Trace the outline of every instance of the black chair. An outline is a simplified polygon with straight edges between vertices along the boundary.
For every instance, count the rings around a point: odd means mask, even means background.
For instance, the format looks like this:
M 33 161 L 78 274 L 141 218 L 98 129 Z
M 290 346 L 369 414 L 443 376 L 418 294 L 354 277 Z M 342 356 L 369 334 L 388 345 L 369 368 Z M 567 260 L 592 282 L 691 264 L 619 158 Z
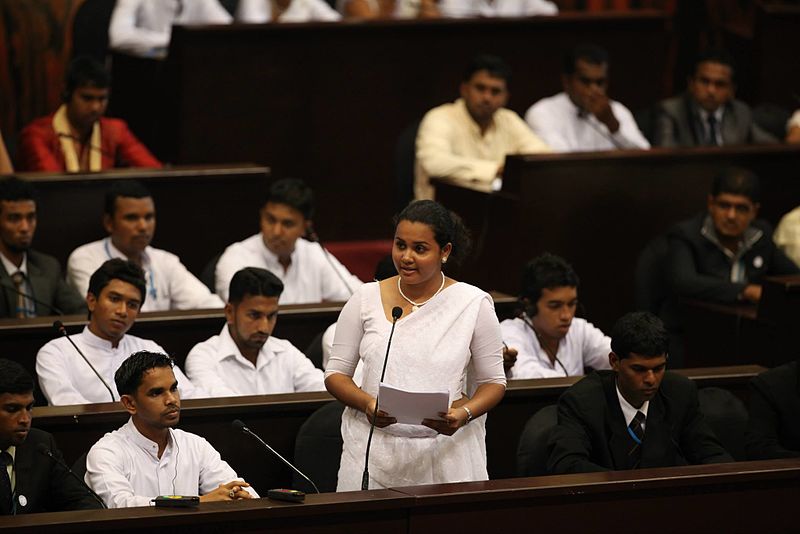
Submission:
M 415 164 L 416 158 L 416 139 L 421 119 L 417 119 L 403 130 L 398 137 L 395 147 L 394 162 L 395 188 L 395 208 L 396 212 L 401 211 L 414 197 Z
M 527 421 L 520 438 L 517 451 L 517 476 L 527 477 L 532 476 L 540 476 L 549 474 L 547 470 L 548 450 L 548 442 L 552 431 L 557 424 L 557 405 L 550 405 L 539 410 Z
M 325 331 L 322 331 L 316 335 L 305 349 L 304 353 L 309 360 L 319 369 L 324 370 L 323 363 L 323 359 L 322 338 Z
M 745 447 L 745 433 L 748 417 L 748 412 L 742 401 L 729 391 L 718 387 L 706 387 L 698 390 L 698 400 L 700 408 L 709 426 L 727 451 L 738 461 L 746 460 Z
M 87 55 L 99 61 L 104 63 L 108 52 L 109 42 L 108 35 L 111 16 L 116 4 L 116 0 L 85 0 L 76 12 L 73 22 L 73 56 Z
M 199 278 L 209 289 L 213 293 L 215 293 L 216 278 L 215 277 L 217 264 L 222 254 L 223 253 L 219 253 L 208 262 L 200 274 Z
M 663 234 L 650 241 L 640 253 L 636 263 L 634 279 L 635 291 L 635 305 L 638 310 L 649 311 L 654 314 L 661 315 L 662 309 L 670 295 L 669 283 L 666 270 L 669 249 L 667 237 Z
M 74 463 L 72 467 L 72 471 L 77 476 L 83 481 L 87 468 L 86 467 L 86 463 L 88 452 L 81 455 Z
M 336 400 L 315 411 L 303 424 L 299 430 L 296 438 L 294 456 L 296 467 L 313 481 L 321 492 L 335 492 L 338 479 L 338 473 L 343 445 L 341 434 L 341 418 L 345 406 Z M 294 472 L 293 477 L 293 488 L 309 493 L 314 493 L 313 488 L 301 477 Z

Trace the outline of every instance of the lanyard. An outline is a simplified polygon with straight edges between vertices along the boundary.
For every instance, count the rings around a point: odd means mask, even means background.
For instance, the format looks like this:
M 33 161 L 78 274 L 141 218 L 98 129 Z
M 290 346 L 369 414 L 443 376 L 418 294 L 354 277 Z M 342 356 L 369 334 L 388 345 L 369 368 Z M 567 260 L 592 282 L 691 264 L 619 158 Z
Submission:
M 153 300 L 157 300 L 157 290 L 155 285 L 153 269 L 151 265 L 147 270 L 148 282 L 149 287 L 148 292 L 149 297 Z M 106 253 L 108 259 L 114 259 L 109 246 L 110 238 L 106 238 L 104 241 L 104 249 Z

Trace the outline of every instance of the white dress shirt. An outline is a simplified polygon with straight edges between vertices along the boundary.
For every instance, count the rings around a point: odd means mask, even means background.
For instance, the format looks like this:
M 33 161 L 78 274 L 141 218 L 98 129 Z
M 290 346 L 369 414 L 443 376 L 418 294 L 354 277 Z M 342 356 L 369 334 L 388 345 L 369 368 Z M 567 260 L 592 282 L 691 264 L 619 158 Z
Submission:
M 529 108 L 525 115 L 525 120 L 537 135 L 543 139 L 555 152 L 598 151 L 620 149 L 650 149 L 650 144 L 640 131 L 631 112 L 619 102 L 610 101 L 610 106 L 619 124 L 618 130 L 612 134 L 606 126 L 593 115 L 583 112 L 575 105 L 566 93 L 562 92 L 553 96 L 541 99 Z
M 346 301 L 357 288 L 363 284 L 357 277 L 353 275 L 333 256 L 329 254 L 330 262 L 326 258 L 326 253 L 318 243 L 313 243 L 301 238 L 297 239 L 288 269 L 284 270 L 277 256 L 266 247 L 260 233 L 245 240 L 228 246 L 218 261 L 216 269 L 216 292 L 227 302 L 230 282 L 236 272 L 246 267 L 257 267 L 267 269 L 278 277 L 284 283 L 284 289 L 280 297 L 281 304 L 319 303 L 325 301 Z M 349 284 L 347 288 L 337 273 Z
M 540 15 L 558 15 L 558 7 L 552 2 L 545 0 L 440 0 L 439 7 L 442 16 L 458 18 L 467 17 L 514 17 Z
M 626 400 L 621 393 L 617 384 L 615 387 L 621 410 L 624 417 L 626 426 L 629 426 L 638 411 L 642 412 L 646 419 L 649 406 L 649 401 L 644 401 L 641 407 L 637 409 Z M 646 425 L 646 421 L 641 424 L 644 432 Z
M 171 38 L 172 25 L 205 24 L 229 24 L 233 18 L 217 0 L 117 0 L 109 25 L 109 45 L 112 50 L 119 51 L 142 57 L 164 57 Z
M 140 433 L 130 418 L 127 423 L 115 431 L 106 434 L 90 449 L 86 461 L 85 481 L 103 500 L 109 508 L 119 508 L 151 505 L 150 501 L 159 495 L 174 495 L 195 496 L 210 493 L 222 484 L 241 479 L 213 447 L 202 437 L 177 429 L 169 429 L 170 436 L 169 441 L 159 460 L 158 455 L 158 445 Z M 254 496 L 259 497 L 253 488 L 243 488 Z
M 500 324 L 503 339 L 507 346 L 518 351 L 517 361 L 508 374 L 508 378 L 520 379 L 562 377 L 567 376 L 583 376 L 585 366 L 596 370 L 610 368 L 608 357 L 611 351 L 610 338 L 592 324 L 581 318 L 574 318 L 566 336 L 560 340 L 556 356 L 561 363 L 551 363 L 549 358 L 532 329 L 521 318 L 505 319 Z
M 323 0 L 292 0 L 288 8 L 278 17 L 277 22 L 337 21 L 341 19 L 341 15 Z M 268 0 L 239 0 L 236 15 L 237 21 L 248 23 L 265 23 L 272 22 L 272 2 Z
M 224 303 L 214 294 L 181 263 L 179 257 L 167 251 L 148 246 L 143 253 L 143 266 L 147 287 L 147 294 L 141 311 L 146 312 L 157 311 L 212 308 L 217 309 L 223 307 Z M 107 238 L 80 246 L 70 254 L 67 264 L 67 282 L 71 285 L 82 295 L 87 295 L 91 275 L 107 260 L 116 258 L 127 259 L 125 255 L 112 244 L 111 239 Z
M 243 356 L 231 336 L 227 323 L 218 335 L 194 346 L 188 354 L 185 365 L 187 373 L 194 384 L 208 392 L 213 397 L 289 393 L 305 391 L 325 391 L 323 372 L 315 367 L 309 359 L 288 341 L 270 336 L 259 352 L 255 366 Z
M 36 358 L 36 371 L 41 389 L 50 405 L 69 405 L 107 402 L 111 402 L 108 391 L 70 343 L 63 337 L 58 337 L 45 344 L 39 351 Z M 155 342 L 130 335 L 124 335 L 115 349 L 109 341 L 97 336 L 86 326 L 82 332 L 70 336 L 112 391 L 118 401 L 119 396 L 114 379 L 114 374 L 119 367 L 131 354 L 143 350 L 161 353 L 165 353 L 164 349 Z M 173 370 L 178 383 L 181 398 L 191 398 L 206 397 L 205 392 L 193 385 L 176 365 Z
M 415 199 L 433 199 L 434 189 L 430 182 L 429 177 L 450 177 L 465 181 L 489 184 L 495 179 L 499 168 L 508 154 L 525 154 L 549 151 L 548 146 L 536 136 L 515 112 L 501 107 L 494 115 L 492 124 L 484 134 L 469 113 L 462 98 L 452 103 L 444 104 L 429 111 L 421 121 L 416 140 Z

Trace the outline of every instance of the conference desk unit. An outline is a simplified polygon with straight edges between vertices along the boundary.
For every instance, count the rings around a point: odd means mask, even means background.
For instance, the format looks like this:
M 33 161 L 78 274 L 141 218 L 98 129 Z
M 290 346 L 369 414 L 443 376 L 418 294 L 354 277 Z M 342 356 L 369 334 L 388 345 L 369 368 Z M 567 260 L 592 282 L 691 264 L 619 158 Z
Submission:
M 291 472 L 280 461 L 261 450 L 255 441 L 231 429 L 231 422 L 238 418 L 286 458 L 293 459 L 296 432 L 313 412 L 333 400 L 326 392 L 305 393 L 184 400 L 182 404 L 180 428 L 203 436 L 215 447 L 237 472 L 258 488 L 287 487 L 291 485 Z M 488 469 L 491 479 L 515 477 L 517 444 L 527 419 L 542 407 L 556 403 L 560 395 L 581 377 L 510 381 L 505 397 L 487 418 L 487 443 Z M 122 426 L 129 417 L 117 402 L 99 404 L 34 408 L 34 426 L 53 434 L 68 463 L 73 462 L 84 453 L 105 433 Z M 698 388 L 713 386 L 725 388 L 746 401 L 748 381 L 764 369 L 757 366 L 735 367 L 676 371 L 695 381 Z
M 366 491 L 307 495 L 304 503 L 289 503 L 265 499 L 231 502 L 204 503 L 195 509 L 142 508 L 47 513 L 13 517 L 0 517 L 0 532 L 29 533 L 95 532 L 140 533 L 148 529 L 197 534 L 208 532 L 269 532 L 362 533 L 409 534 L 456 531 L 460 533 L 527 532 L 544 529 L 566 533 L 631 531 L 655 534 L 681 532 L 751 532 L 788 533 L 797 531 L 796 504 L 800 491 L 800 460 L 794 459 L 553 476 L 406 487 Z
M 316 221 L 324 240 L 383 239 L 391 233 L 391 216 L 395 211 L 393 160 L 399 135 L 433 107 L 457 99 L 466 63 L 479 52 L 502 56 L 513 69 L 509 107 L 520 114 L 539 99 L 561 91 L 561 55 L 578 42 L 595 42 L 607 48 L 611 56 L 613 96 L 635 111 L 667 96 L 665 68 L 671 33 L 669 16 L 660 11 L 639 10 L 625 13 L 565 13 L 553 17 L 368 21 L 255 25 L 175 26 L 166 62 L 138 61 L 117 54 L 114 58 L 112 113 L 129 121 L 134 131 L 146 140 L 151 131 L 157 137 L 149 144 L 163 161 L 185 164 L 249 161 L 270 165 L 277 176 L 296 176 L 310 181 L 318 199 Z M 404 149 L 412 157 L 413 143 Z
M 489 282 L 496 290 L 518 295 L 522 267 L 527 260 L 546 251 L 562 256 L 574 266 L 581 280 L 580 299 L 585 306 L 585 317 L 608 333 L 617 318 L 634 308 L 634 276 L 638 256 L 648 243 L 680 221 L 705 211 L 712 178 L 725 166 L 736 165 L 751 169 L 760 177 L 762 189 L 760 216 L 773 224 L 800 202 L 800 181 L 796 172 L 800 157 L 800 147 L 779 145 L 637 151 L 511 156 L 506 159 L 503 190 L 489 193 L 486 188 L 446 179 L 435 179 L 436 199 L 463 216 L 477 241 L 472 261 L 466 267 L 462 278 L 483 288 Z M 666 266 L 662 260 L 654 269 Z
M 32 248 L 56 257 L 65 269 L 68 256 L 78 246 L 106 237 L 103 222 L 105 192 L 112 184 L 121 180 L 133 179 L 141 181 L 152 192 L 155 204 L 157 223 L 152 245 L 177 255 L 190 271 L 199 275 L 207 263 L 231 244 L 259 232 L 259 211 L 269 188 L 270 168 L 248 164 L 226 164 L 152 169 L 130 168 L 91 173 L 18 173 L 21 177 L 33 183 L 37 193 L 37 229 Z

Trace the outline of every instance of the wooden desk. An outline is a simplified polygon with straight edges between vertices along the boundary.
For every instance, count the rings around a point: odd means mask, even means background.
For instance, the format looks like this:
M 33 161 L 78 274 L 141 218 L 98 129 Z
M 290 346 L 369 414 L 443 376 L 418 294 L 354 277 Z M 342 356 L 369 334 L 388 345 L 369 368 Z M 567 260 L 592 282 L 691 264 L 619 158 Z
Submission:
M 196 509 L 130 508 L 126 509 L 64 512 L 0 518 L 0 531 L 19 533 L 84 532 L 142 532 L 145 528 L 174 532 L 290 532 L 423 533 L 457 531 L 464 534 L 509 531 L 527 532 L 534 528 L 568 533 L 619 532 L 621 524 L 632 531 L 645 531 L 652 534 L 682 532 L 796 532 L 796 506 L 800 481 L 800 460 L 775 460 L 769 461 L 558 476 L 396 488 L 384 490 L 308 495 L 304 504 L 290 504 L 266 499 L 202 504 Z
M 506 177 L 502 191 L 489 194 L 446 179 L 436 181 L 437 199 L 464 216 L 478 242 L 471 262 L 465 266 L 464 279 L 483 287 L 490 283 L 496 290 L 518 295 L 522 268 L 527 260 L 545 251 L 561 255 L 573 264 L 581 279 L 580 297 L 590 321 L 608 333 L 617 318 L 634 308 L 634 272 L 638 256 L 647 243 L 676 223 L 704 210 L 712 178 L 725 165 L 739 165 L 752 169 L 761 178 L 762 194 L 760 216 L 775 224 L 780 216 L 796 206 L 800 191 L 796 170 L 800 155 L 800 147 L 761 146 L 613 152 L 509 157 L 506 162 Z
M 113 182 L 125 179 L 141 180 L 153 194 L 157 215 L 157 224 L 153 245 L 178 255 L 189 270 L 198 275 L 209 261 L 226 247 L 259 231 L 259 211 L 266 196 L 270 173 L 267 167 L 250 165 L 209 165 L 196 167 L 176 167 L 161 169 L 125 169 L 85 174 L 45 173 L 22 173 L 18 175 L 34 183 L 38 196 L 37 203 L 38 224 L 33 247 L 56 257 L 65 270 L 68 256 L 78 246 L 107 236 L 102 224 L 105 192 Z
M 165 162 L 190 164 L 248 161 L 270 165 L 277 176 L 297 176 L 310 181 L 318 199 L 316 222 L 323 240 L 382 239 L 389 235 L 394 205 L 393 155 L 399 134 L 431 108 L 458 97 L 458 89 L 466 63 L 477 53 L 488 52 L 504 57 L 513 69 L 510 108 L 522 114 L 536 100 L 560 91 L 561 54 L 577 42 L 595 42 L 608 48 L 612 61 L 612 95 L 635 110 L 666 96 L 664 68 L 670 35 L 668 16 L 662 12 L 644 10 L 633 13 L 570 13 L 552 17 L 509 19 L 347 22 L 280 25 L 178 26 L 173 32 L 167 61 L 162 65 L 143 65 L 144 75 L 113 76 L 114 112 L 131 121 L 145 117 L 161 120 L 155 128 L 144 127 L 160 136 L 150 145 Z M 154 92 L 161 107 L 141 96 L 145 90 Z
M 258 487 L 278 487 L 291 485 L 291 474 L 283 464 L 262 452 L 255 443 L 230 429 L 231 420 L 240 418 L 280 453 L 291 460 L 297 431 L 310 414 L 333 399 L 326 392 L 187 400 L 182 401 L 181 428 L 205 437 L 237 471 Z M 529 417 L 542 407 L 556 403 L 559 395 L 580 378 L 511 381 L 505 398 L 490 414 L 487 421 L 487 447 L 489 476 L 493 478 L 513 477 L 516 472 L 516 449 L 523 426 Z M 34 409 L 34 426 L 53 433 L 67 461 L 72 462 L 85 452 L 105 433 L 120 427 L 129 417 L 116 402 L 90 405 L 53 407 L 38 407 Z M 755 366 L 685 370 L 679 371 L 697 382 L 698 387 L 716 386 L 725 388 L 746 399 L 748 380 L 765 369 Z

